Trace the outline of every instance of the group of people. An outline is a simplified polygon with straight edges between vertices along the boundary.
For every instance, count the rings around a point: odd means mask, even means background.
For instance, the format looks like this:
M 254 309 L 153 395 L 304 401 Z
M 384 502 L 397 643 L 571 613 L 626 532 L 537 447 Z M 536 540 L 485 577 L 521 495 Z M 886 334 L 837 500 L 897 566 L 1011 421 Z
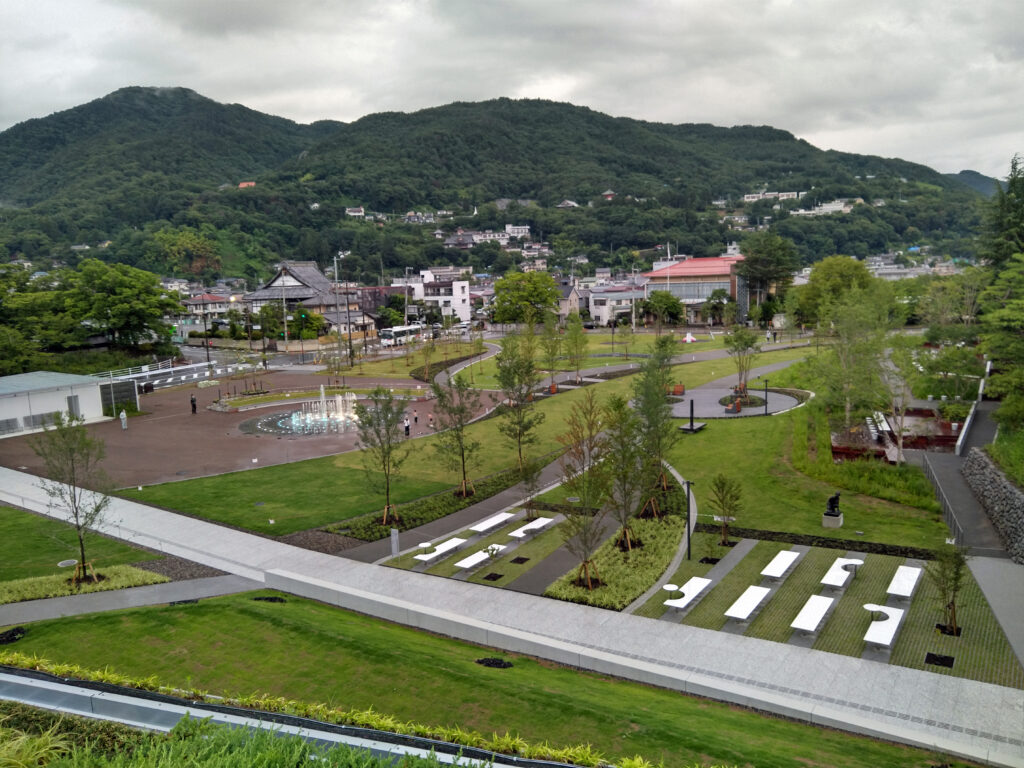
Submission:
M 404 421 L 404 433 L 406 438 L 410 437 L 412 424 L 418 424 L 418 410 L 413 408 L 412 415 L 412 421 L 411 423 L 408 415 L 405 416 Z M 428 413 L 428 426 L 432 431 L 434 428 L 434 418 L 432 413 Z

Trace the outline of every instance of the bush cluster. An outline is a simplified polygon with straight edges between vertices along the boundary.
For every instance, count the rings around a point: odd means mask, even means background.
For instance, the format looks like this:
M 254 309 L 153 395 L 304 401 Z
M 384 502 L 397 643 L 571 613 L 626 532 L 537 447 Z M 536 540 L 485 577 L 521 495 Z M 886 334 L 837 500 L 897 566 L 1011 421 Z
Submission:
M 106 755 L 131 754 L 142 742 L 165 737 L 143 732 L 117 722 L 91 719 L 40 709 L 12 701 L 0 701 L 0 719 L 5 727 L 30 734 L 41 734 L 51 730 L 71 747 L 81 747 L 90 745 L 94 751 Z
M 393 526 L 403 531 L 411 529 L 439 519 L 492 496 L 513 486 L 519 481 L 519 473 L 514 470 L 508 470 L 474 483 L 476 494 L 465 498 L 457 494 L 457 489 L 453 489 L 406 504 L 398 507 L 399 522 Z M 374 513 L 324 528 L 329 532 L 348 536 L 365 541 L 375 541 L 385 538 L 390 534 L 391 524 L 385 526 L 380 524 L 380 514 Z

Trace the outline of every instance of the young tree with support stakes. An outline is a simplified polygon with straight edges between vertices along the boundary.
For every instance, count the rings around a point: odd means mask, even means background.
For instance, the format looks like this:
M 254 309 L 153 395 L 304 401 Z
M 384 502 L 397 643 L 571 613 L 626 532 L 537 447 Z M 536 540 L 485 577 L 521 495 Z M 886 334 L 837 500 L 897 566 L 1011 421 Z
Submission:
M 604 469 L 606 473 L 611 511 L 620 526 L 619 546 L 630 552 L 636 542 L 631 527 L 631 523 L 638 508 L 644 489 L 642 467 L 643 455 L 638 441 L 639 423 L 635 414 L 624 397 L 617 395 L 610 397 L 604 408 L 605 430 L 605 454 Z
M 524 447 L 536 441 L 535 429 L 544 420 L 544 414 L 536 412 L 531 398 L 538 381 L 538 375 L 533 358 L 524 355 L 521 335 L 511 334 L 502 339 L 501 350 L 496 357 L 497 381 L 506 401 L 506 409 L 500 418 L 498 429 L 516 448 L 519 469 L 521 473 L 525 464 Z
M 663 461 L 680 436 L 672 421 L 671 406 L 666 395 L 672 384 L 670 363 L 676 349 L 676 342 L 670 335 L 656 339 L 651 356 L 645 361 L 633 386 L 633 402 L 639 425 L 638 438 L 642 452 L 642 474 L 648 498 L 641 513 L 645 515 L 649 509 L 653 518 L 661 515 L 658 500 L 668 489 Z
M 76 567 L 72 582 L 76 585 L 87 577 L 87 571 L 90 567 L 86 551 L 86 533 L 101 523 L 111 500 L 107 492 L 111 484 L 101 465 L 105 455 L 105 445 L 103 441 L 90 435 L 81 418 L 57 412 L 51 425 L 30 439 L 31 448 L 42 459 L 47 479 L 41 480 L 41 486 L 49 499 L 49 508 L 74 527 L 77 539 L 80 559 Z M 92 570 L 92 580 L 97 581 L 97 574 Z
M 458 494 L 465 498 L 475 493 L 467 472 L 478 463 L 481 444 L 470 437 L 467 428 L 480 408 L 480 392 L 472 387 L 460 373 L 448 378 L 444 385 L 434 382 L 430 383 L 435 399 L 434 413 L 439 433 L 434 446 L 440 460 L 447 468 L 460 473 L 461 480 Z
M 647 310 L 656 317 L 656 335 L 660 336 L 663 324 L 667 321 L 676 321 L 682 316 L 683 312 L 682 304 L 679 299 L 668 291 L 652 291 L 646 303 Z
M 544 314 L 544 324 L 540 343 L 544 363 L 549 372 L 550 382 L 550 388 L 552 392 L 556 391 L 555 376 L 562 345 L 562 339 L 557 326 L 557 319 L 553 313 L 549 312 Z
M 395 398 L 388 388 L 377 387 L 369 395 L 370 404 L 356 403 L 355 410 L 358 421 L 359 448 L 363 451 L 364 468 L 370 483 L 376 482 L 375 473 L 382 473 L 384 480 L 385 505 L 381 525 L 388 525 L 389 519 L 397 523 L 399 516 L 391 501 L 391 484 L 398 476 L 408 451 L 403 445 L 404 402 Z
M 575 381 L 578 385 L 581 381 L 580 370 L 587 355 L 589 340 L 583 327 L 583 323 L 578 313 L 571 313 L 567 320 L 564 344 L 565 353 L 571 366 L 575 371 Z
M 709 504 L 720 525 L 720 546 L 729 546 L 729 526 L 738 516 L 742 510 L 742 489 L 740 483 L 720 473 L 713 477 L 709 485 L 710 495 Z
M 751 329 L 741 326 L 734 326 L 726 336 L 724 342 L 727 353 L 732 357 L 737 369 L 737 391 L 741 397 L 746 397 L 749 373 L 760 351 L 757 334 Z
M 956 613 L 956 601 L 966 579 L 968 557 L 966 548 L 952 544 L 945 544 L 936 551 L 935 559 L 927 564 L 925 572 L 938 591 L 938 599 L 943 608 L 945 622 L 944 633 L 956 636 L 960 634 Z
M 604 456 L 605 443 L 602 434 L 602 410 L 592 389 L 587 389 L 583 398 L 575 403 L 566 419 L 567 431 L 556 439 L 566 448 L 559 460 L 565 487 L 579 500 L 568 505 L 563 526 L 565 546 L 580 562 L 577 583 L 592 591 L 594 578 L 598 577 L 593 558 L 602 540 L 604 513 L 603 501 L 606 490 L 605 473 L 599 465 Z

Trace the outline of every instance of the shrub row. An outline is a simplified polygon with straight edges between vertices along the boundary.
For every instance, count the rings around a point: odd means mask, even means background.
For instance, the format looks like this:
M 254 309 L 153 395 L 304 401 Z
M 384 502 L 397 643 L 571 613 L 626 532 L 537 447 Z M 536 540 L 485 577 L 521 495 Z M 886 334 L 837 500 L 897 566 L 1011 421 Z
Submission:
M 669 515 L 659 519 L 634 519 L 631 527 L 635 535 L 644 545 L 627 553 L 621 551 L 614 536 L 603 544 L 596 554 L 593 562 L 602 585 L 592 590 L 575 585 L 577 568 L 563 576 L 546 590 L 545 596 L 620 611 L 645 592 L 667 569 L 681 542 L 686 523 L 685 517 Z
M 427 378 L 426 371 L 426 366 L 419 366 L 411 369 L 409 373 L 410 377 L 429 384 L 433 377 L 443 370 L 480 356 L 475 353 L 436 362 L 432 362 L 430 366 L 431 376 Z
M 70 574 L 61 574 L 10 581 L 0 584 L 0 604 L 120 589 L 167 582 L 168 578 L 159 574 L 125 565 L 105 567 L 102 571 L 103 580 L 98 582 L 83 581 L 76 587 L 70 583 Z
M 401 721 L 390 715 L 372 710 L 342 710 L 323 704 L 312 704 L 264 694 L 223 698 L 198 690 L 184 691 L 159 684 L 155 677 L 134 679 L 111 670 L 89 670 L 73 664 L 55 663 L 38 656 L 0 650 L 0 665 L 35 670 L 61 678 L 101 682 L 106 684 L 132 688 L 224 706 L 291 715 L 327 723 L 373 729 L 398 734 L 434 739 L 504 754 L 516 755 L 527 759 L 556 761 L 591 767 L 606 764 L 603 756 L 588 744 L 563 747 L 555 747 L 547 743 L 531 744 L 515 734 L 493 734 L 489 737 L 475 731 L 454 726 L 428 725 Z M 630 760 L 630 765 L 647 765 L 638 755 Z
M 821 548 L 855 551 L 870 554 L 877 554 L 926 560 L 932 560 L 936 554 L 932 551 L 924 548 L 895 545 L 859 540 L 838 539 L 805 534 L 734 527 L 729 526 L 730 537 L 775 541 Z M 720 531 L 719 525 L 698 522 L 694 530 L 705 533 L 716 533 Z
M 515 485 L 521 479 L 517 470 L 507 470 L 474 483 L 476 493 L 472 496 L 463 498 L 457 494 L 456 488 L 406 504 L 398 507 L 399 522 L 393 526 L 401 530 L 409 530 L 441 518 L 488 498 Z M 326 527 L 326 531 L 368 541 L 376 541 L 389 536 L 392 525 L 380 525 L 380 513 L 375 513 Z
M 165 737 L 143 732 L 117 722 L 91 719 L 40 709 L 12 701 L 0 701 L 0 719 L 5 727 L 31 734 L 41 734 L 51 730 L 73 748 L 91 745 L 93 750 L 106 755 L 131 754 L 142 742 L 152 739 Z

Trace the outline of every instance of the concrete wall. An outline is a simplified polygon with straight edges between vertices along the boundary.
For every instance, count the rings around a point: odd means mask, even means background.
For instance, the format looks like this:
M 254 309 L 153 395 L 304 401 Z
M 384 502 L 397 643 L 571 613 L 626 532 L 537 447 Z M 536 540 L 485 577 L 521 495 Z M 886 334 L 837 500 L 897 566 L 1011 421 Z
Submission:
M 977 448 L 971 448 L 962 469 L 962 473 L 1006 545 L 1010 557 L 1019 564 L 1024 564 L 1024 492 L 1008 479 L 985 452 Z

